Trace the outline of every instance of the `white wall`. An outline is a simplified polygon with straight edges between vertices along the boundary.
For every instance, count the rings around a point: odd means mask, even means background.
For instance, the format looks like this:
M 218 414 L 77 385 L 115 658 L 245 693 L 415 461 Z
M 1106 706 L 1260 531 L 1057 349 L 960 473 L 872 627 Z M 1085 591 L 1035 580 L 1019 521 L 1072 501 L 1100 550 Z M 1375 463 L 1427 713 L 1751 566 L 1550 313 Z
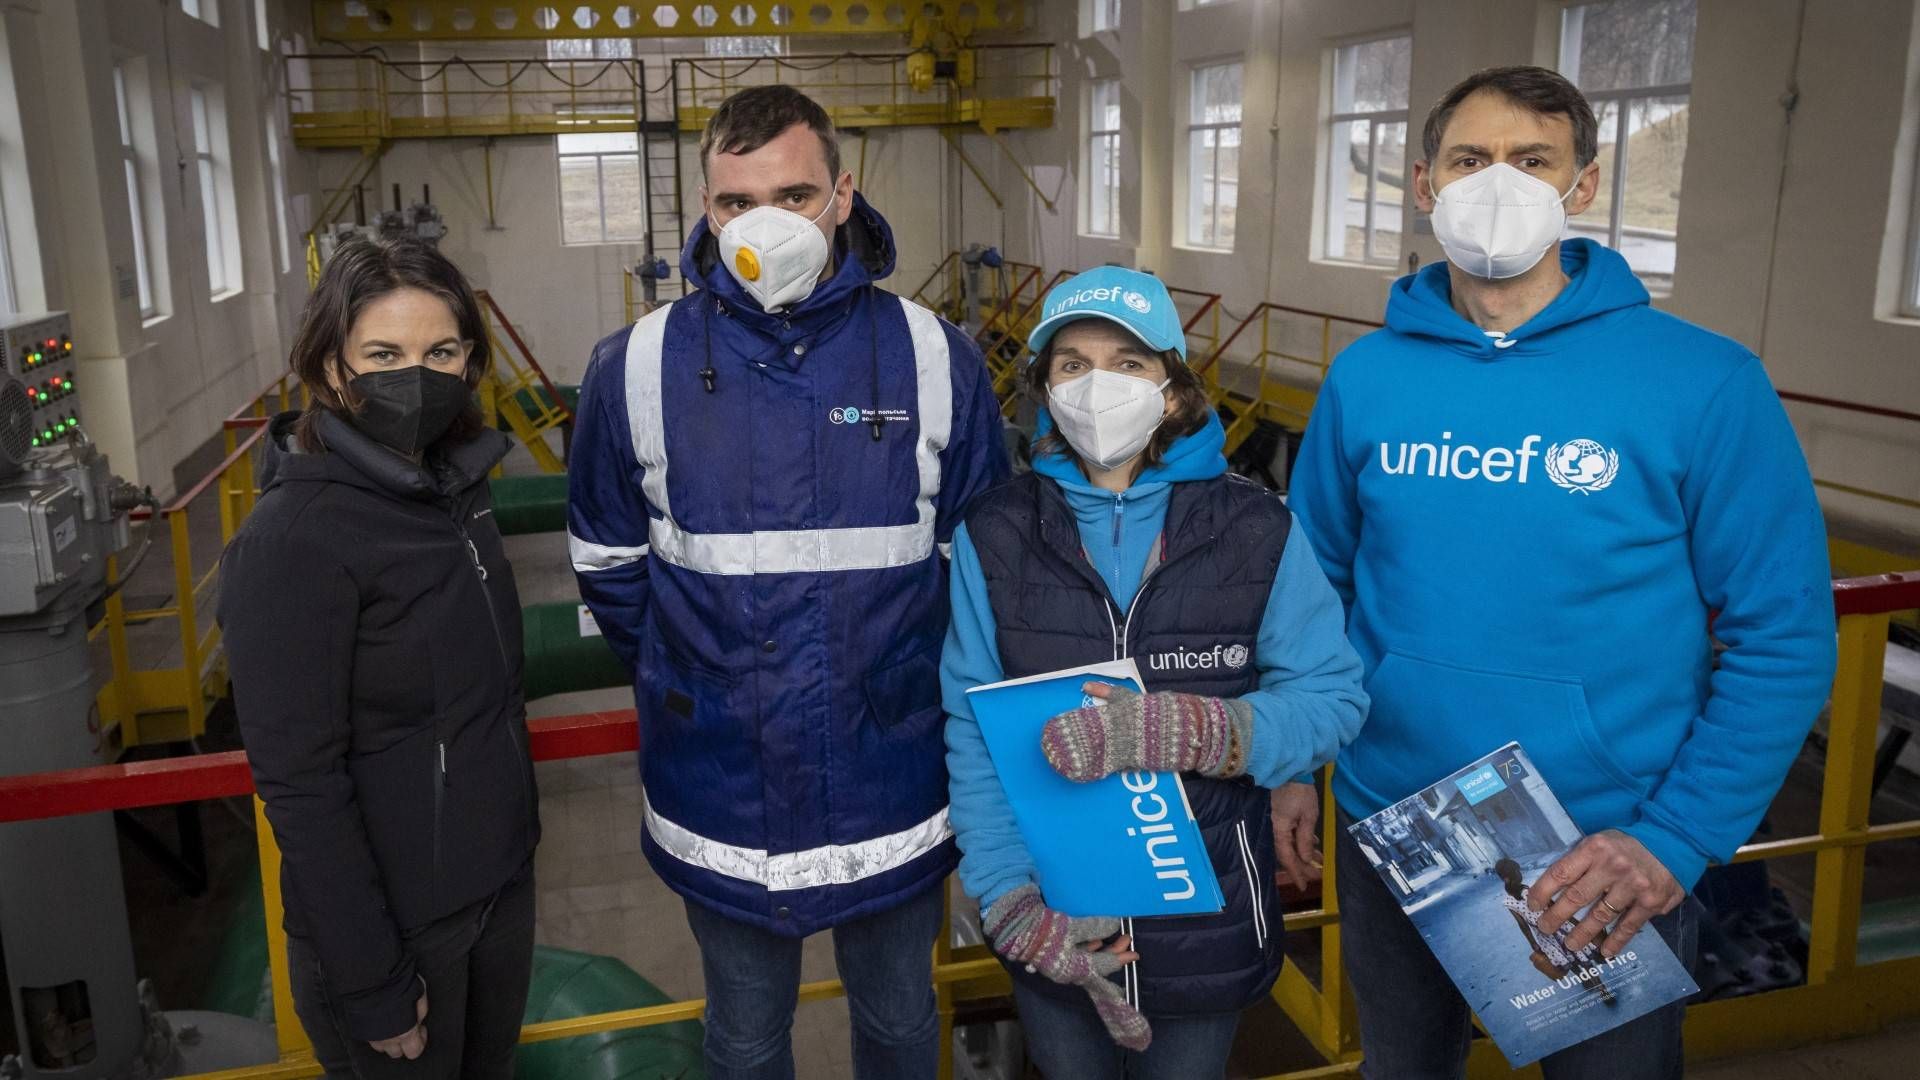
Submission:
M 218 435 L 220 420 L 254 394 L 283 363 L 286 333 L 282 296 L 298 275 L 280 276 L 271 231 L 262 110 L 275 107 L 279 67 L 256 47 L 253 0 L 219 0 L 220 27 L 184 16 L 175 5 L 98 0 L 21 0 L 4 13 L 31 187 L 37 248 L 24 274 L 35 286 L 20 297 L 21 305 L 70 310 L 74 324 L 83 421 L 121 474 L 169 493 L 175 464 Z M 165 243 L 149 249 L 150 270 L 171 302 L 158 317 L 142 321 L 137 295 L 123 294 L 120 282 L 131 279 L 135 250 L 120 152 L 112 72 L 116 59 L 144 56 L 148 85 L 128 88 L 151 99 Z M 193 167 L 188 88 L 197 83 L 224 86 L 237 218 L 241 240 L 243 288 L 217 299 L 210 296 L 197 170 Z

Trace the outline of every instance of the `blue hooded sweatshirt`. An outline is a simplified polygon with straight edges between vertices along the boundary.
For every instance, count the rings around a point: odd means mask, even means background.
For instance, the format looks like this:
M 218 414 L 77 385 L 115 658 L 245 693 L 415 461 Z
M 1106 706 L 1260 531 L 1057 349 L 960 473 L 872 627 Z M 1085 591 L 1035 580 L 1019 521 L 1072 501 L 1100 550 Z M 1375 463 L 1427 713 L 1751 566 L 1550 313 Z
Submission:
M 1366 728 L 1340 755 L 1334 783 L 1337 802 L 1353 816 L 1369 815 L 1516 739 L 1584 832 L 1620 828 L 1640 841 L 1689 889 L 1709 861 L 1726 860 L 1753 832 L 1821 708 L 1834 672 L 1836 645 L 1823 522 L 1801 449 L 1759 360 L 1739 344 L 1656 310 L 1620 255 L 1581 238 L 1561 245 L 1568 285 L 1544 310 L 1507 335 L 1483 332 L 1452 308 L 1448 264 L 1436 263 L 1394 284 L 1385 327 L 1344 350 L 1323 387 L 1293 475 L 1290 504 L 1349 611 L 1349 633 L 1365 664 L 1372 707 Z M 1724 651 L 1716 666 L 1708 616 Z
M 1361 663 L 1344 636 L 1340 604 L 1298 529 L 1291 530 L 1268 599 L 1254 651 L 1261 686 L 1243 698 L 1255 709 L 1255 729 L 1246 772 L 1259 786 L 1274 787 L 1291 778 L 1310 781 L 1310 771 L 1328 761 L 1359 730 L 1368 705 L 1360 687 Z M 952 619 L 944 645 L 940 674 L 945 709 L 952 824 L 963 852 L 958 871 L 965 891 L 986 907 L 1006 892 L 1037 877 L 967 699 L 966 690 L 1003 679 L 993 614 L 980 561 L 963 524 L 955 533 L 951 571 Z M 1224 430 L 1212 414 L 1205 427 L 1174 442 L 1160 463 L 1144 470 L 1123 494 L 1092 486 L 1077 466 L 1058 454 L 1036 457 L 1034 469 L 1060 486 L 1074 512 L 1086 555 L 1120 606 L 1131 604 L 1163 526 L 1174 484 L 1217 477 L 1225 473 Z M 1052 418 L 1042 409 L 1038 432 L 1050 430 Z

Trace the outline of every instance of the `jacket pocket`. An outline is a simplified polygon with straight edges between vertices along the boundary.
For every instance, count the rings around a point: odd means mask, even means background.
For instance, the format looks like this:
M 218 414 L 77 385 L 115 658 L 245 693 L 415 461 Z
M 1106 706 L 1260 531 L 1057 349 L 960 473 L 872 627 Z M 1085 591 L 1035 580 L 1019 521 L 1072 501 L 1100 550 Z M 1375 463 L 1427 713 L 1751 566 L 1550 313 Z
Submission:
M 941 642 L 932 643 L 904 657 L 883 662 L 867 675 L 864 688 L 868 706 L 876 724 L 885 731 L 923 731 L 941 720 L 938 660 Z
M 1621 766 L 1593 725 L 1582 680 L 1574 676 L 1496 670 L 1389 651 L 1366 686 L 1373 705 L 1351 758 L 1352 779 L 1384 801 L 1396 803 L 1509 742 L 1518 742 L 1547 782 L 1568 807 L 1630 802 L 1644 796 L 1648 787 Z

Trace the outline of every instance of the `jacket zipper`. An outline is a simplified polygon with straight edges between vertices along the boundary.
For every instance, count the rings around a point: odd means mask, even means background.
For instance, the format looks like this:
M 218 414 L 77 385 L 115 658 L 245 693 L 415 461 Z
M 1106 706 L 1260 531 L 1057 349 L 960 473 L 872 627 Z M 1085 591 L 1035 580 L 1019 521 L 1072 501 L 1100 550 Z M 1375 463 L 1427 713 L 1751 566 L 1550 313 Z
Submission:
M 510 672 L 510 662 L 500 627 L 497 609 L 488 584 L 489 575 L 480 557 L 476 544 L 460 519 L 461 510 L 456 504 L 450 510 L 450 520 L 468 550 L 472 567 L 480 583 L 480 591 L 489 616 L 489 625 L 493 634 L 504 677 Z M 520 765 L 522 795 L 526 795 L 526 776 L 527 766 L 519 740 L 513 737 L 510 722 L 502 726 L 516 760 Z M 441 746 L 441 783 L 446 784 L 445 753 Z M 437 837 L 439 816 L 436 808 L 435 828 Z
M 1262 891 L 1252 855 L 1245 822 L 1241 821 L 1234 826 L 1250 890 L 1253 926 L 1256 938 L 1256 948 L 1261 951 L 1265 950 L 1268 928 L 1266 923 Z

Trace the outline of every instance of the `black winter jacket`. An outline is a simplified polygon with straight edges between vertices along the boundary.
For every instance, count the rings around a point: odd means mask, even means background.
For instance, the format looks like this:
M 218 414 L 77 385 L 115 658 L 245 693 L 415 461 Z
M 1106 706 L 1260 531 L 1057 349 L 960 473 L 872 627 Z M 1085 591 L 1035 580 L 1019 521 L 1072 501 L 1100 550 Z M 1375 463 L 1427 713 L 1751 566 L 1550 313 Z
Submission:
M 413 1027 L 419 990 L 404 934 L 493 893 L 525 867 L 538 840 L 537 791 L 527 749 L 519 601 L 490 502 L 486 473 L 505 453 L 509 440 L 492 430 L 414 464 L 329 414 L 318 418 L 326 453 L 293 450 L 290 413 L 277 417 L 262 444 L 261 498 L 223 555 L 218 602 L 240 729 L 256 784 L 281 851 L 286 930 L 311 940 L 329 990 L 355 1039 L 388 1039 Z

